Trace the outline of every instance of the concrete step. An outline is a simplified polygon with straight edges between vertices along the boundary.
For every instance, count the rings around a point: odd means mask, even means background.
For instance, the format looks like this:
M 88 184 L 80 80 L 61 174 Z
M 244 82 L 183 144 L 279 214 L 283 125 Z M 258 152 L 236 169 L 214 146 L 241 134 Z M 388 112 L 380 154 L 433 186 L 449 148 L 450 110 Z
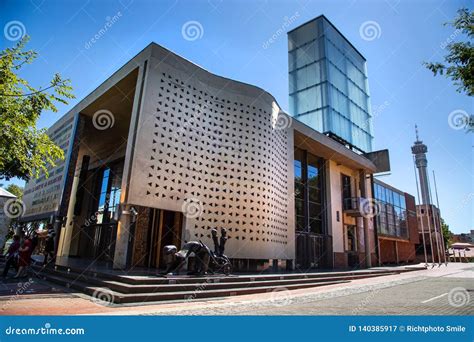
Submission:
M 235 282 L 247 282 L 271 280 L 299 279 L 304 278 L 312 278 L 310 279 L 338 276 L 380 275 L 406 272 L 411 271 L 407 269 L 403 270 L 363 270 L 357 271 L 335 272 L 301 273 L 273 274 L 243 275 L 232 275 L 228 276 L 218 275 L 210 275 L 205 277 L 185 276 L 158 276 L 154 275 L 112 274 L 107 272 L 87 271 L 60 266 L 56 266 L 56 271 L 66 271 L 69 273 L 78 273 L 88 279 L 99 278 L 134 285 L 186 284 L 205 283 L 211 282 L 208 280 L 212 278 L 214 283 Z
M 63 286 L 77 290 L 91 296 L 97 300 L 118 304 L 123 303 L 136 303 L 207 298 L 215 298 L 247 294 L 264 293 L 273 291 L 298 289 L 346 283 L 356 279 L 370 278 L 412 271 L 418 269 L 374 270 L 343 272 L 332 272 L 293 274 L 249 275 L 220 276 L 200 277 L 174 276 L 167 278 L 163 277 L 119 275 L 80 270 L 62 267 L 42 267 L 34 264 L 31 269 L 40 277 Z
M 390 272 L 366 274 L 352 274 L 338 273 L 327 276 L 309 277 L 301 276 L 297 278 L 293 277 L 281 277 L 274 279 L 276 277 L 259 277 L 259 279 L 244 281 L 240 278 L 230 278 L 238 281 L 221 281 L 221 278 L 205 278 L 204 283 L 201 278 L 193 278 L 187 280 L 199 280 L 199 282 L 188 282 L 184 284 L 179 283 L 157 284 L 150 284 L 146 282 L 139 284 L 131 284 L 112 280 L 100 279 L 100 277 L 92 277 L 77 273 L 51 269 L 47 268 L 44 269 L 34 268 L 40 275 L 46 279 L 46 274 L 67 279 L 71 282 L 79 281 L 85 283 L 96 286 L 105 287 L 121 293 L 137 293 L 160 292 L 176 292 L 217 289 L 240 288 L 258 287 L 270 285 L 288 285 L 337 281 L 341 280 L 346 281 L 364 278 L 377 277 L 382 275 L 397 274 L 394 272 Z

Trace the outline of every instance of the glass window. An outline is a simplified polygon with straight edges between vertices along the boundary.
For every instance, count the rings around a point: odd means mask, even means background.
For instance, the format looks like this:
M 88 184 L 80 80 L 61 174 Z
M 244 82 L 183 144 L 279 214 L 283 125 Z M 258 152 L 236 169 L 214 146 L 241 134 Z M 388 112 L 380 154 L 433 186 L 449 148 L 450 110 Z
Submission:
M 316 234 L 322 234 L 323 232 L 322 224 L 322 220 L 318 219 L 310 219 L 310 232 Z
M 301 161 L 299 160 L 294 160 L 294 165 L 295 181 L 300 182 L 302 181 L 302 168 Z
M 347 225 L 345 231 L 346 229 L 346 250 L 349 251 L 356 252 L 357 250 L 357 242 L 356 227 L 352 225 Z
M 290 51 L 309 42 L 317 37 L 318 37 L 318 30 L 315 20 L 300 27 L 296 30 L 288 34 L 288 47 Z
M 305 231 L 306 229 L 305 221 L 304 216 L 301 216 L 297 215 L 296 218 L 296 230 L 299 231 Z
M 300 216 L 304 216 L 304 210 L 303 203 L 304 203 L 303 199 L 297 198 L 295 198 L 295 206 L 296 214 Z
M 308 89 L 299 92 L 293 95 L 295 97 L 294 101 L 295 111 L 296 114 L 300 114 L 315 110 L 317 108 L 322 107 L 322 99 L 321 86 L 315 86 Z
M 323 110 L 319 110 L 313 111 L 296 117 L 299 121 L 321 132 L 323 131 Z M 290 98 L 290 104 L 291 102 L 291 96 Z

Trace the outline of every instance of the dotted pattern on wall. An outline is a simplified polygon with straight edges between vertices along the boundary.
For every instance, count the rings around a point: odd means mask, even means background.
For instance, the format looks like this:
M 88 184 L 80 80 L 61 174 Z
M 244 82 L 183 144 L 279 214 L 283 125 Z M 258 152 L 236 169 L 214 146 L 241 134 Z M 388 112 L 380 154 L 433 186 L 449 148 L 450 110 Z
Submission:
M 264 106 L 264 102 L 244 96 L 226 97 L 227 93 L 207 86 L 199 87 L 199 82 L 185 82 L 183 78 L 160 70 L 155 92 L 157 96 L 155 117 L 147 120 L 147 125 L 153 125 L 153 137 L 146 170 L 146 185 L 142 190 L 147 202 L 153 201 L 155 207 L 164 208 L 160 203 L 178 202 L 185 209 L 187 203 L 196 205 L 187 217 L 185 229 L 189 232 L 188 239 L 209 242 L 211 229 L 224 227 L 228 231 L 229 243 L 234 251 L 244 244 L 256 248 L 263 243 L 272 245 L 271 249 L 282 250 L 294 239 L 288 227 L 288 145 L 289 134 L 287 129 L 272 128 L 272 105 Z

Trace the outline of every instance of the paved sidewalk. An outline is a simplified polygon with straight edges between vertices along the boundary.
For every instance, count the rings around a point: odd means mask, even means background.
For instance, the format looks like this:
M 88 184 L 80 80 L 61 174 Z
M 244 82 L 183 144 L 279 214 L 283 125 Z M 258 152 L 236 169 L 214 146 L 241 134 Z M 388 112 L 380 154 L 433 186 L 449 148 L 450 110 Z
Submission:
M 445 266 L 394 275 L 356 280 L 349 283 L 314 288 L 230 297 L 219 299 L 172 302 L 130 306 L 106 305 L 92 301 L 90 297 L 64 289 L 63 293 L 15 295 L 0 298 L 0 315 L 69 315 L 73 314 L 120 315 L 281 315 L 338 315 L 342 314 L 349 315 L 369 314 L 422 315 L 438 314 L 455 315 L 474 315 L 474 264 L 452 264 Z

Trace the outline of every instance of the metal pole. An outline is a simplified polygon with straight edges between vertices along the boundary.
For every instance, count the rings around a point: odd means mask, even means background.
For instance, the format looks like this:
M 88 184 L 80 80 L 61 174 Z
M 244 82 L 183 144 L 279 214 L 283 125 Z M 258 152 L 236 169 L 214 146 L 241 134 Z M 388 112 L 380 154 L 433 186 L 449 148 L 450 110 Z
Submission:
M 427 257 L 426 245 L 424 227 L 423 220 L 420 215 L 421 226 L 422 232 L 422 237 L 424 253 L 425 262 L 425 266 L 428 266 Z M 415 158 L 413 155 L 413 161 L 416 184 L 417 194 L 418 203 L 420 203 L 420 194 L 418 181 L 416 169 Z
M 433 176 L 435 191 L 436 198 L 438 210 L 439 215 L 438 220 L 439 225 L 441 234 L 442 242 L 442 253 L 443 251 L 445 265 L 447 266 L 446 253 L 446 242 L 444 239 L 444 235 L 442 229 L 441 222 L 441 218 L 439 201 L 437 188 L 437 184 L 434 170 L 433 171 L 432 170 Z
M 437 252 L 437 256 L 439 267 L 442 263 L 441 258 L 441 251 L 439 233 L 439 227 L 437 223 L 434 205 L 433 205 L 431 189 L 431 184 L 429 179 L 429 175 L 427 175 L 428 187 L 428 191 L 430 202 L 430 207 L 432 214 L 434 229 L 435 239 Z

